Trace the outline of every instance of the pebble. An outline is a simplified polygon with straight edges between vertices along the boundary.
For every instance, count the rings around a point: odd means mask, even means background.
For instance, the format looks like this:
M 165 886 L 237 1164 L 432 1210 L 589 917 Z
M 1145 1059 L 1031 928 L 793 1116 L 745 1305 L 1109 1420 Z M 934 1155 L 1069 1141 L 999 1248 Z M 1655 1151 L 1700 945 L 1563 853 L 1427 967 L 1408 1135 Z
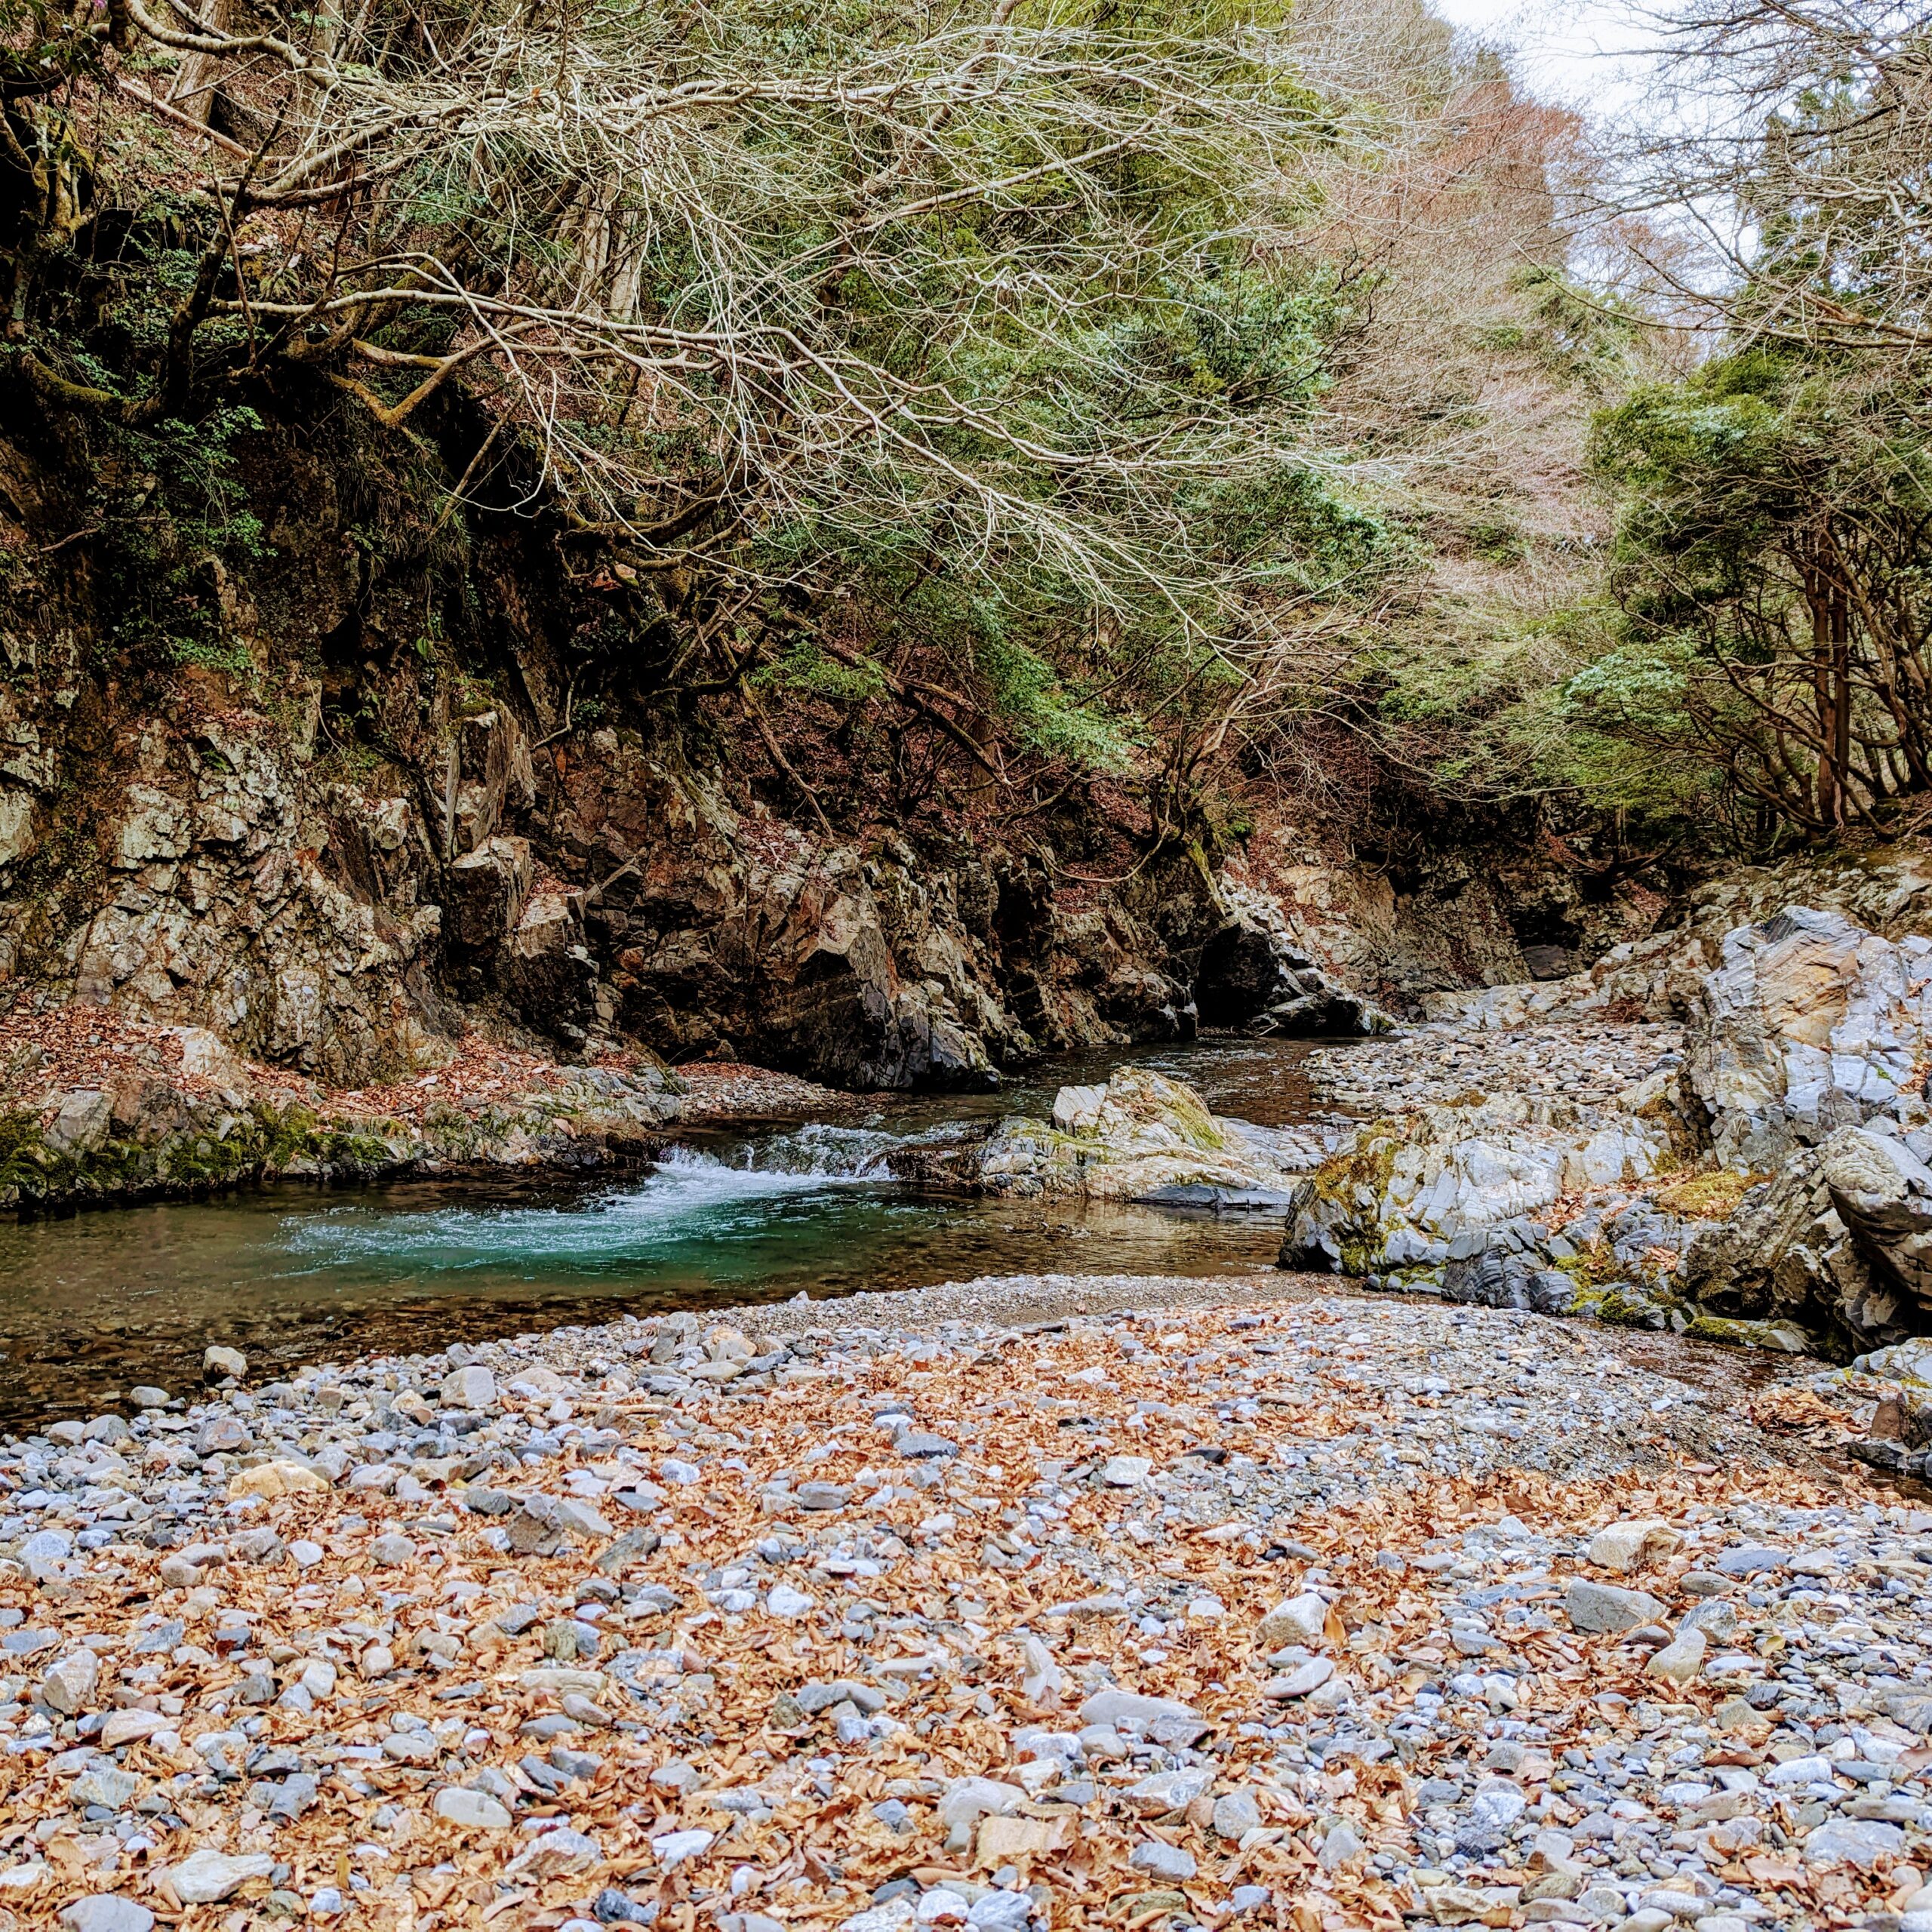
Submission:
M 1334 1665 L 1327 1658 L 1314 1658 L 1285 1675 L 1271 1678 L 1263 1687 L 1263 1696 L 1272 1701 L 1285 1702 L 1304 1697 L 1330 1681 L 1334 1675 Z
M 1319 1639 L 1324 1630 L 1329 1612 L 1327 1599 L 1309 1591 L 1280 1602 L 1267 1613 L 1258 1626 L 1257 1636 L 1263 1647 L 1272 1647 L 1297 1641 L 1307 1642 Z
M 251 1880 L 269 1877 L 275 1860 L 264 1854 L 232 1856 L 204 1847 L 165 1871 L 167 1884 L 185 1905 L 216 1903 L 229 1897 Z
M 61 1922 L 75 1932 L 149 1932 L 155 1922 L 155 1914 L 144 1905 L 115 1894 L 95 1893 L 76 1900 L 63 1908 L 58 1915 Z
M 435 1817 L 463 1829 L 497 1830 L 509 1829 L 513 1821 L 510 1813 L 499 1801 L 486 1793 L 458 1786 L 445 1786 L 436 1792 L 432 1807 Z
M 1198 1867 L 1195 1857 L 1184 1849 L 1158 1841 L 1144 1841 L 1134 1847 L 1129 1860 L 1134 1868 L 1155 1877 L 1181 1881 L 1192 1881 L 1196 1875 Z
M 1823 1488 L 1770 1457 L 1685 1475 L 1731 1392 L 1680 1377 L 1669 1356 L 1512 1312 L 1303 1295 L 1216 1308 L 1200 1284 L 1055 1276 L 934 1299 L 873 1297 L 746 1313 L 737 1343 L 692 1318 L 571 1329 L 446 1354 L 328 1364 L 258 1390 L 218 1390 L 182 1411 L 136 1407 L 125 1432 L 51 1430 L 0 1449 L 0 1666 L 39 1694 L 0 1708 L 0 1758 L 45 1779 L 12 1802 L 18 1822 L 72 1821 L 88 1844 L 148 1841 L 146 1866 L 219 1903 L 290 1859 L 294 1912 L 352 1920 L 361 1890 L 291 1855 L 343 1829 L 371 1905 L 400 1874 L 487 1853 L 555 1925 L 639 1922 L 598 1873 L 636 1872 L 642 1900 L 673 1872 L 728 1932 L 765 1932 L 793 1921 L 1023 1932 L 1072 1843 L 1110 1850 L 1121 1896 L 1245 1917 L 1272 1909 L 1242 1841 L 1293 1842 L 1309 1897 L 1346 1884 L 1392 1918 L 1740 1930 L 1782 1910 L 1768 1858 L 1817 1875 L 1846 1913 L 1886 1910 L 1900 1871 L 1932 1869 L 1921 1749 L 1932 1710 L 1932 1514 L 1854 1485 Z M 774 1884 L 747 1835 L 769 1829 L 802 1845 L 848 1780 L 878 1779 L 797 1879 Z M 928 1866 L 965 1875 L 872 1897 Z M 737 1364 L 724 1380 L 690 1374 L 701 1358 Z
M 100 1661 L 91 1648 L 74 1651 L 47 1669 L 41 1685 L 42 1697 L 51 1709 L 71 1716 L 85 1709 L 94 1694 L 100 1679 Z
M 1601 1104 L 1640 1081 L 1683 1047 L 1682 1029 L 1663 1024 L 1602 1023 L 1574 1017 L 1560 1023 L 1485 1028 L 1440 1020 L 1405 1027 L 1398 1035 L 1328 1047 L 1309 1062 L 1318 1098 L 1373 1115 L 1412 1106 L 1417 1093 L 1454 1093 L 1472 1089 Z
M 1666 1613 L 1662 1601 L 1647 1592 L 1605 1585 L 1586 1578 L 1571 1583 L 1564 1607 L 1573 1629 L 1592 1632 L 1620 1632 L 1654 1622 Z

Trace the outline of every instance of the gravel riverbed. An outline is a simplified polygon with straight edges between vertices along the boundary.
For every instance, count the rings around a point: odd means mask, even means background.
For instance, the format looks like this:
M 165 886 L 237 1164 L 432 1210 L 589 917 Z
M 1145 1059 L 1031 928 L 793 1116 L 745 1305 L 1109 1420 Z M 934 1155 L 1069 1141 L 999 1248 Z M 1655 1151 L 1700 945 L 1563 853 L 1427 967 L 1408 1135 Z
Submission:
M 1932 1512 L 1821 1462 L 1792 1429 L 1833 1439 L 1835 1386 L 1812 1362 L 1764 1362 L 1751 1390 L 1661 1343 L 1519 1313 L 1318 1292 L 1304 1279 L 1206 1282 L 1047 1276 L 595 1327 L 311 1370 L 266 1387 L 217 1355 L 226 1385 L 5 1444 L 0 1477 L 0 1912 L 91 1932 L 144 1932 L 150 1924 L 720 1927 L 720 1932 L 1048 1927 L 1540 1924 L 1737 1932 L 1755 1921 L 1930 1932 Z
M 1469 1091 L 1568 1101 L 1592 1109 L 1611 1103 L 1651 1075 L 1678 1064 L 1684 1048 L 1683 1030 L 1670 1025 L 1572 1019 L 1499 1029 L 1441 1020 L 1409 1026 L 1398 1034 L 1358 1042 L 1327 1044 L 1312 1065 L 1315 1091 L 1320 1099 L 1371 1114 L 1412 1108 L 1420 1094 L 1450 1101 Z

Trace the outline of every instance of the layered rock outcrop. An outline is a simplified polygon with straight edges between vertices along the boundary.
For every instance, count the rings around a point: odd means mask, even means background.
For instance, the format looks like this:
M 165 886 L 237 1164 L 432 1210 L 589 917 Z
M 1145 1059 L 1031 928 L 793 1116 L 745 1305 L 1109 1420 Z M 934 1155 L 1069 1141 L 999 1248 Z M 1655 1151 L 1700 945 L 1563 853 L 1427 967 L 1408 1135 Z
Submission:
M 1585 1029 L 1617 996 L 1684 1020 L 1684 1051 L 1660 1054 L 1651 1074 L 1596 1104 L 1476 1094 L 1463 1105 L 1407 1109 L 1370 1124 L 1299 1187 L 1283 1254 L 1284 1266 L 1350 1269 L 1383 1284 L 1518 1307 L 1593 1307 L 1614 1318 L 1783 1346 L 1872 1347 L 1932 1329 L 1932 1118 L 1924 1093 L 1932 1049 L 1932 940 L 1909 931 L 1887 937 L 1831 909 L 1793 907 L 1710 943 L 1707 934 L 1664 934 L 1567 982 L 1498 989 L 1453 1002 L 1463 1024 L 1494 1030 L 1534 1025 L 1546 1039 L 1565 1014 Z
M 242 1054 L 336 1088 L 435 1067 L 475 1025 L 566 1056 L 639 1044 L 671 1059 L 745 1058 L 850 1088 L 990 1084 L 998 1068 L 1058 1048 L 1188 1037 L 1198 1023 L 1193 986 L 1203 971 L 1218 1020 L 1306 1032 L 1364 1031 L 1377 1017 L 1291 943 L 1263 906 L 1220 904 L 1192 866 L 1116 895 L 1063 889 L 1037 856 L 963 847 L 937 855 L 895 835 L 865 844 L 832 841 L 730 801 L 723 781 L 650 749 L 638 732 L 600 728 L 574 756 L 542 755 L 515 709 L 500 704 L 455 720 L 443 770 L 401 759 L 332 777 L 313 689 L 282 714 L 232 706 L 214 718 L 185 703 L 169 717 L 103 721 L 112 755 L 72 799 L 57 871 L 43 820 L 0 863 L 0 961 L 18 988 L 85 1000 L 148 1023 L 202 1026 Z
M 1432 1106 L 1361 1129 L 1349 1145 L 1297 1189 L 1283 1264 L 1381 1275 L 1398 1271 L 1409 1284 L 1484 1252 L 1495 1229 L 1546 1216 L 1564 1197 L 1644 1182 L 1657 1173 L 1670 1151 L 1668 1134 L 1641 1118 L 1600 1119 L 1572 1104 L 1499 1095 L 1468 1105 Z
M 1893 943 L 1832 912 L 1797 907 L 1726 936 L 1718 969 L 1706 975 L 1690 1035 L 1685 1081 L 1706 1112 L 1712 1149 L 1721 1164 L 1756 1168 L 1774 1167 L 1797 1145 L 1817 1143 L 1844 1124 L 1859 1123 L 1922 1092 L 1932 1047 L 1932 940 L 1914 935 Z

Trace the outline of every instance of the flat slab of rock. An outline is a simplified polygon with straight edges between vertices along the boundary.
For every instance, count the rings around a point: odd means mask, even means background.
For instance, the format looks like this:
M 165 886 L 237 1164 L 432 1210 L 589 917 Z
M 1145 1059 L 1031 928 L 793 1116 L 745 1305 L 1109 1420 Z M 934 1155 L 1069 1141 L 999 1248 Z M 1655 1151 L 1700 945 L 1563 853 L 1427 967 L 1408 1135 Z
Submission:
M 1666 1604 L 1650 1593 L 1580 1579 L 1571 1585 L 1565 1599 L 1565 1610 L 1574 1629 L 1589 1632 L 1619 1632 L 1656 1622 L 1666 1614 Z

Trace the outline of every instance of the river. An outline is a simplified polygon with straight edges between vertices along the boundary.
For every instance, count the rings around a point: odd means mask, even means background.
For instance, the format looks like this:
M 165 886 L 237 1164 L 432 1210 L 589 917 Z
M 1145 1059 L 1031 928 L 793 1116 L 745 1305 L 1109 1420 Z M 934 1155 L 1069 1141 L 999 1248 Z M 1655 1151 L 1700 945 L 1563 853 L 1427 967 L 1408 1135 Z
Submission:
M 934 1195 L 892 1178 L 885 1162 L 895 1149 L 956 1134 L 964 1123 L 1017 1112 L 1047 1115 L 1058 1087 L 1137 1063 L 1189 1081 L 1217 1111 L 1272 1127 L 1313 1118 L 1306 1043 L 1219 1037 L 1162 1049 L 1118 1049 L 1054 1060 L 995 1094 L 880 1097 L 835 1121 L 777 1124 L 758 1132 L 694 1132 L 668 1151 L 654 1172 L 618 1183 L 425 1183 L 351 1192 L 286 1185 L 214 1200 L 105 1210 L 69 1218 L 0 1224 L 0 1422 L 44 1420 L 49 1411 L 97 1413 L 140 1383 L 186 1392 L 211 1342 L 238 1347 L 251 1358 L 251 1375 L 375 1349 L 403 1352 L 623 1315 L 930 1284 L 987 1275 L 1053 1272 L 1211 1275 L 1270 1263 L 1281 1238 L 1278 1214 L 1212 1217 L 1128 1206 L 1046 1205 Z

